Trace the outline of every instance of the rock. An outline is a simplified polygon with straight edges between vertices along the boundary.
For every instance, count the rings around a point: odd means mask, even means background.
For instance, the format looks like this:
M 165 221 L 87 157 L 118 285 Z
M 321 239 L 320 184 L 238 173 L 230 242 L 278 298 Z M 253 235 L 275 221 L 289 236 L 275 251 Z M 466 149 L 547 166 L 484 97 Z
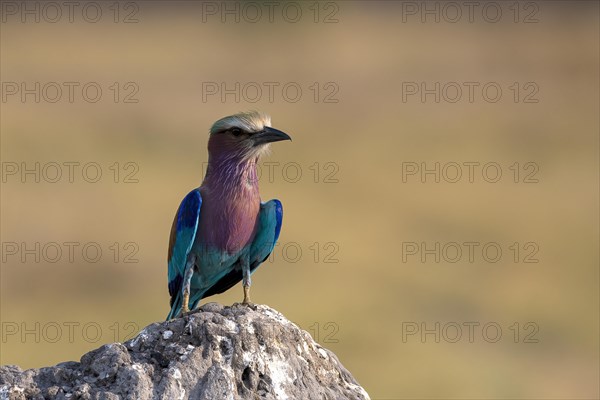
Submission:
M 152 324 L 143 329 L 135 338 L 124 343 L 107 344 L 82 356 L 80 362 L 68 362 L 49 367 L 23 371 L 18 366 L 0 366 L 0 400 L 33 399 L 111 399 L 294 399 L 369 399 L 368 394 L 341 364 L 335 355 L 315 342 L 307 332 L 302 330 L 278 312 L 266 306 L 248 306 L 236 304 L 228 308 L 215 303 L 208 303 L 191 315 L 165 322 Z

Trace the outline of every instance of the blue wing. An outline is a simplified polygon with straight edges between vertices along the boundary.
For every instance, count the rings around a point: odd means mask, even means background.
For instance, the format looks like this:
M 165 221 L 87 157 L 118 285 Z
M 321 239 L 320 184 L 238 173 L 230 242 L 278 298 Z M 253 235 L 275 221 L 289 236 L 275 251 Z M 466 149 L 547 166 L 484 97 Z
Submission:
M 269 257 L 278 239 L 281 229 L 283 214 L 282 205 L 279 200 L 274 199 L 261 205 L 261 210 L 260 210 L 257 233 L 250 249 L 250 264 L 252 270 Z
M 259 214 L 257 232 L 249 250 L 249 256 L 250 268 L 252 272 L 263 262 L 269 257 L 278 239 L 281 229 L 283 214 L 282 205 L 279 200 L 274 199 L 262 204 L 261 202 Z M 224 276 L 206 291 L 201 298 L 204 298 L 216 294 L 222 293 L 229 289 L 242 280 L 243 276 L 241 269 L 237 268 Z
M 188 255 L 191 249 L 195 239 L 198 227 L 202 202 L 202 198 L 199 189 L 194 189 L 184 198 L 179 207 L 173 222 L 170 236 L 168 258 L 168 286 L 171 297 L 170 303 L 171 307 L 171 311 L 166 319 L 170 319 L 178 313 L 181 306 L 181 291 Z

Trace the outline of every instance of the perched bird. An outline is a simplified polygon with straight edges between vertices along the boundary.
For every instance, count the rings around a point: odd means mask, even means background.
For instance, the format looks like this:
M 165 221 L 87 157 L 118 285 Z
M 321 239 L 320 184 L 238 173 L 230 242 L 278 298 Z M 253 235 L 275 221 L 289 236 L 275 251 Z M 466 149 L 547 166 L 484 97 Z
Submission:
M 283 212 L 281 202 L 275 199 L 262 203 L 259 194 L 257 164 L 260 157 L 268 151 L 271 142 L 292 140 L 286 133 L 270 127 L 270 116 L 257 112 L 248 112 L 225 117 L 215 122 L 211 128 L 208 143 L 208 168 L 202 184 L 185 196 L 176 213 L 171 230 L 168 255 L 168 286 L 171 297 L 170 301 L 171 309 L 166 319 L 172 319 L 195 308 L 201 299 L 227 290 L 242 280 L 244 293 L 244 303 L 250 303 L 251 273 L 268 258 L 274 247 L 280 233 Z

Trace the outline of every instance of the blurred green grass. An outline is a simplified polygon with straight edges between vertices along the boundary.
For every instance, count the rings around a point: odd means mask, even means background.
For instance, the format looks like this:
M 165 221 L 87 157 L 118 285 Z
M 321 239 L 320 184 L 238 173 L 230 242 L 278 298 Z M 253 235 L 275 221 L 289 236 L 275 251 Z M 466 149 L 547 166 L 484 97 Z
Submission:
M 98 81 L 105 89 L 113 82 L 137 82 L 139 103 L 1 103 L 1 161 L 6 162 L 96 161 L 103 167 L 131 161 L 139 165 L 139 183 L 87 182 L 22 184 L 12 179 L 1 185 L 2 242 L 99 242 L 105 250 L 112 243 L 136 242 L 138 264 L 113 263 L 107 255 L 98 263 L 22 263 L 13 257 L 2 263 L 0 305 L 4 334 L 9 324 L 44 327 L 53 322 L 91 324 L 87 338 L 76 332 L 72 343 L 64 335 L 56 343 L 15 335 L 2 339 L 0 363 L 36 367 L 73 359 L 104 343 L 122 339 L 151 322 L 163 319 L 167 312 L 166 257 L 168 234 L 174 211 L 185 192 L 201 183 L 208 128 L 215 119 L 241 110 L 258 109 L 271 113 L 274 126 L 291 133 L 294 142 L 273 146 L 273 154 L 264 161 L 300 164 L 304 177 L 292 184 L 277 173 L 273 182 L 261 179 L 262 198 L 280 198 L 286 211 L 280 243 L 297 243 L 304 253 L 298 263 L 287 262 L 279 251 L 253 278 L 253 300 L 277 308 L 335 352 L 373 398 L 598 398 L 598 44 L 598 4 L 543 3 L 539 24 L 490 23 L 401 23 L 394 3 L 366 9 L 363 3 L 341 3 L 338 24 L 315 24 L 305 19 L 297 24 L 239 24 L 201 23 L 197 7 L 186 3 L 187 11 L 142 3 L 139 24 L 85 23 L 36 24 L 2 23 L 0 34 L 1 81 Z M 496 264 L 402 262 L 401 242 L 538 242 L 539 264 L 514 264 L 508 255 Z M 504 178 L 500 183 L 402 183 L 401 167 L 403 162 L 498 162 L 506 169 L 515 162 L 537 162 L 539 184 L 516 184 Z M 405 82 L 498 81 L 505 88 L 515 82 L 536 82 L 540 88 L 537 104 L 503 102 L 402 102 L 401 85 Z M 314 103 L 307 93 L 300 102 L 202 102 L 201 83 L 206 82 L 299 82 L 305 90 L 312 82 L 337 82 L 339 103 Z M 505 329 L 501 342 L 402 342 L 403 322 L 497 322 Z M 509 325 L 537 322 L 539 343 L 513 343 Z M 314 183 L 312 164 L 336 163 L 338 183 Z M 323 263 L 324 245 L 332 241 L 338 246 L 337 263 Z M 241 300 L 241 288 L 208 299 L 226 304 Z M 316 241 L 322 249 L 317 263 L 310 248 Z M 94 322 L 101 327 L 101 336 L 95 340 Z

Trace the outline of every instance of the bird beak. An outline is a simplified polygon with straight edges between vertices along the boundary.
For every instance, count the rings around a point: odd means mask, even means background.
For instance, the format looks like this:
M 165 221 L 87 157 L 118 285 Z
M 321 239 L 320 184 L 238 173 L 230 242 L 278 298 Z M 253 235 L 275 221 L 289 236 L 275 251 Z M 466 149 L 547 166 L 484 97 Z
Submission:
M 277 129 L 265 126 L 263 130 L 254 134 L 249 139 L 252 140 L 254 146 L 256 146 L 268 143 L 285 140 L 292 140 L 289 135 Z

